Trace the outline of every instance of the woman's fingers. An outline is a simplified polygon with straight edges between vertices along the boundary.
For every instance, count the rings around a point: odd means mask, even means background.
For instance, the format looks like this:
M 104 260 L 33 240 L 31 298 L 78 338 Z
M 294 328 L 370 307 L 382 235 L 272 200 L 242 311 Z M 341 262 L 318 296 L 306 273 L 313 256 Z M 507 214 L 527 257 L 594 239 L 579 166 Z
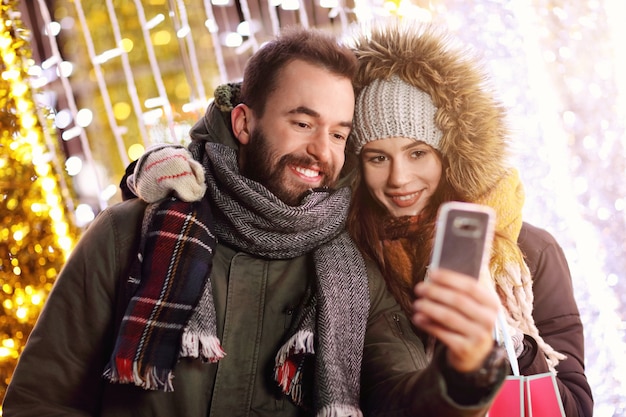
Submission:
M 417 285 L 415 289 L 417 297 L 413 304 L 413 310 L 412 323 L 438 339 L 448 347 L 450 364 L 460 371 L 468 371 L 478 368 L 491 350 L 493 343 L 493 330 L 499 306 L 499 302 L 495 293 L 477 282 L 474 278 L 447 270 L 431 271 L 428 280 Z

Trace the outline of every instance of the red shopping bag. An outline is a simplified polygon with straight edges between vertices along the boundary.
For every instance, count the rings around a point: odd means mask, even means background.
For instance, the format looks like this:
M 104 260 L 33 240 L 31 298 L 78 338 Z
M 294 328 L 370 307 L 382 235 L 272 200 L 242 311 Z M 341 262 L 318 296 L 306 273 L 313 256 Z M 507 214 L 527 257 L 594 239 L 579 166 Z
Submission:
M 496 396 L 487 416 L 492 417 L 566 417 L 556 381 L 555 374 L 551 372 L 527 376 L 520 375 L 519 366 L 511 338 L 508 333 L 505 319 L 501 310 L 498 315 L 497 328 L 500 330 L 495 333 L 500 336 L 495 338 L 506 348 L 513 375 L 507 377 L 501 389 Z
M 488 413 L 488 417 L 565 417 L 564 410 L 555 377 L 554 373 L 545 373 L 529 376 L 508 376 L 501 389 L 497 395 Z
M 527 413 L 527 417 L 565 417 L 565 413 L 554 373 L 545 373 L 543 374 L 533 375 L 525 377 L 525 398 Z
M 508 376 L 501 389 L 498 393 L 488 413 L 488 417 L 525 417 L 524 384 L 523 377 L 517 376 Z

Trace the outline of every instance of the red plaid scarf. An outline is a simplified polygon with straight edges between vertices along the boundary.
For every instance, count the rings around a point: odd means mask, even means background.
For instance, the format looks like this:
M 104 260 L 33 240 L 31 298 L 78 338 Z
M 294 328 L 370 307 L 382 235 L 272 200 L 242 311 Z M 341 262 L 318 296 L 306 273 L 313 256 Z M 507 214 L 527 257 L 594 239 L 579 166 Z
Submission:
M 211 230 L 213 224 L 206 221 L 212 219 L 209 204 L 206 199 L 191 204 L 172 198 L 148 206 L 144 220 L 142 233 L 143 239 L 138 257 L 131 268 L 128 284 L 133 295 L 122 321 L 118 336 L 105 376 L 112 381 L 127 383 L 131 382 L 147 389 L 160 389 L 171 391 L 172 370 L 181 348 L 181 336 L 207 281 L 211 271 L 213 250 L 217 242 Z

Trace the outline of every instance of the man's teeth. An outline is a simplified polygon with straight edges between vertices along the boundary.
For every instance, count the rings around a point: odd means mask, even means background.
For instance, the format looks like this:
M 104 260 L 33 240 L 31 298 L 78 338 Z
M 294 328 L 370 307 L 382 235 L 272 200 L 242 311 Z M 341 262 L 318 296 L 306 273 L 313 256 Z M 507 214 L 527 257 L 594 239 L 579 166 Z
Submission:
M 315 177 L 319 175 L 319 171 L 308 169 L 299 167 L 295 167 L 296 171 L 308 177 Z

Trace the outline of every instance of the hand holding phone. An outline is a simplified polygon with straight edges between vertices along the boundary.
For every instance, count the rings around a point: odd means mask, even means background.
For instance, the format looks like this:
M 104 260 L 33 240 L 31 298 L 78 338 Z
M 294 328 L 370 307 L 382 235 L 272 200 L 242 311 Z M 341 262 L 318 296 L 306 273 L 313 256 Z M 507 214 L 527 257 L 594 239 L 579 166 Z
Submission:
M 435 239 L 430 268 L 445 268 L 471 276 L 478 279 L 480 275 L 481 268 L 487 264 L 494 233 L 495 213 L 493 209 L 487 206 L 462 202 L 447 202 L 440 207 L 437 218 Z
M 500 304 L 497 294 L 488 287 L 477 282 L 483 268 L 487 268 L 495 226 L 495 212 L 489 207 L 470 203 L 448 202 L 441 206 L 438 213 L 433 251 L 430 268 L 451 270 L 456 273 L 449 272 L 434 274 L 431 278 L 417 284 L 412 323 L 440 341 L 447 347 L 447 361 L 450 366 L 460 372 L 467 372 L 477 369 L 493 349 L 493 331 Z M 458 273 L 477 279 L 459 279 Z

